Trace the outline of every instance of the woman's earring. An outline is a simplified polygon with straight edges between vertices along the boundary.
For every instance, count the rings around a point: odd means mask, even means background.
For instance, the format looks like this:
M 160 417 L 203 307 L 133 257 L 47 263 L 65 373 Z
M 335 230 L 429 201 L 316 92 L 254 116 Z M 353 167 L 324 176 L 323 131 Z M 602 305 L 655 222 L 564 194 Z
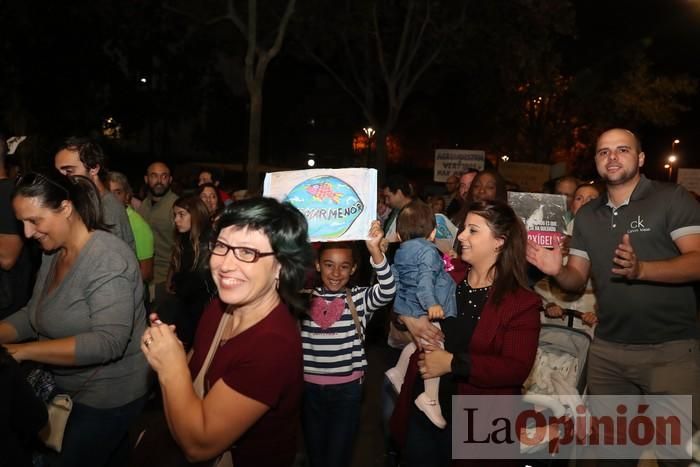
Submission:
M 275 280 L 275 286 L 276 290 L 279 290 L 279 277 L 276 277 Z

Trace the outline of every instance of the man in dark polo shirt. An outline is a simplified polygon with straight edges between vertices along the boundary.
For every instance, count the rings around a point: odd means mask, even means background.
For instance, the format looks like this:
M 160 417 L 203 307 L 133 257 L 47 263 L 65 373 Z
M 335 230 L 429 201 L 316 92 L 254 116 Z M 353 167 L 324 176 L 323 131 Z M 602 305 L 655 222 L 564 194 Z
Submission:
M 529 243 L 527 259 L 545 273 L 553 276 L 564 289 L 581 290 L 591 275 L 595 286 L 599 322 L 589 354 L 587 384 L 591 395 L 637 395 L 642 394 L 673 395 L 693 395 L 693 428 L 697 431 L 700 420 L 700 351 L 696 318 L 697 306 L 693 283 L 700 280 L 700 204 L 680 185 L 651 181 L 639 173 L 645 158 L 638 138 L 629 130 L 613 129 L 602 133 L 597 142 L 595 160 L 598 173 L 606 183 L 607 193 L 581 208 L 577 214 L 568 263 L 563 266 L 561 249 L 548 250 Z

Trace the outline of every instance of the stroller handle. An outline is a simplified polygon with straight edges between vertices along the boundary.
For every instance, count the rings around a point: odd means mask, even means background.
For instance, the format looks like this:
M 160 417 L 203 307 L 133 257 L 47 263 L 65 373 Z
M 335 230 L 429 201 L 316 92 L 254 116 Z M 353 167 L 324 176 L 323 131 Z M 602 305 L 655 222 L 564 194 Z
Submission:
M 573 322 L 575 318 L 582 320 L 584 313 L 580 311 L 572 309 L 562 308 L 563 316 L 568 317 L 567 323 L 568 327 L 573 327 Z M 540 312 L 545 314 L 545 308 L 540 306 Z

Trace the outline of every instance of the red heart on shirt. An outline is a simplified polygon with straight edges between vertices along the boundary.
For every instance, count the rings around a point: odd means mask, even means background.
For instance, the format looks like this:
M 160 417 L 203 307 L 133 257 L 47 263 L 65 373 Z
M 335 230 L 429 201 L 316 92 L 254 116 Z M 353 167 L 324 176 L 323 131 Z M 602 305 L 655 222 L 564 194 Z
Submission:
M 345 308 L 345 302 L 344 298 L 337 298 L 329 302 L 320 297 L 316 297 L 312 300 L 310 314 L 311 319 L 322 329 L 326 329 L 333 325 L 341 316 Z

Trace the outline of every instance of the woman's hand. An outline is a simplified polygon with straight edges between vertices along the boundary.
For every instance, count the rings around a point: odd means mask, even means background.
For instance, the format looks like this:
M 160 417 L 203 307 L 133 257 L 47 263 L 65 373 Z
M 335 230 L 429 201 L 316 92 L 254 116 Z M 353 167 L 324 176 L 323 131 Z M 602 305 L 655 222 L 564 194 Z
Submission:
M 3 346 L 7 349 L 8 353 L 18 362 L 22 362 L 22 361 L 27 359 L 23 351 L 27 344 L 4 344 Z
M 155 326 L 167 324 L 161 321 L 158 314 L 154 312 L 149 314 L 149 320 L 150 326 Z M 168 324 L 168 327 L 171 331 L 176 332 L 176 326 L 173 324 Z
M 416 318 L 408 316 L 402 316 L 399 318 L 406 327 L 412 336 L 418 348 L 423 350 L 423 343 L 427 343 L 439 348 L 442 341 L 444 341 L 444 335 L 441 330 L 431 323 L 427 315 L 423 315 L 422 317 Z
M 182 343 L 177 337 L 174 331 L 174 327 L 164 324 L 154 324 L 144 332 L 141 342 L 141 348 L 150 366 L 156 371 L 161 382 L 165 381 L 173 377 L 180 378 L 187 373 L 187 365 L 185 351 Z
M 451 367 L 453 356 L 454 355 L 440 348 L 427 344 L 423 346 L 425 351 L 420 354 L 418 360 L 418 364 L 419 372 L 423 379 L 438 377 L 452 372 Z
M 563 265 L 562 261 L 563 257 L 562 247 L 561 243 L 553 248 L 551 250 L 539 245 L 532 240 L 528 240 L 526 255 L 527 261 L 536 267 L 542 272 L 551 276 L 556 276 L 561 272 Z

